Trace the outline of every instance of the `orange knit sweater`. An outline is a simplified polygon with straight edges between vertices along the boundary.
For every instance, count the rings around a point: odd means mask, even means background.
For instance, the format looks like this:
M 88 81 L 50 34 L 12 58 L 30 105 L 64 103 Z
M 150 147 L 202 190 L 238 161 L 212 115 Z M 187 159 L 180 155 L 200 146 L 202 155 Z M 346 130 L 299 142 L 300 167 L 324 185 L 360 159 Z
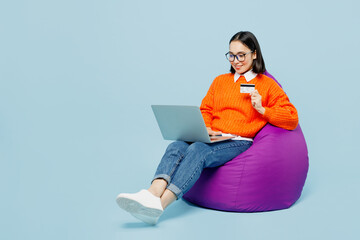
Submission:
M 260 73 L 248 83 L 244 77 L 240 77 L 234 84 L 234 74 L 228 73 L 219 76 L 215 78 L 201 104 L 200 109 L 207 127 L 211 127 L 213 130 L 238 135 L 244 137 L 254 137 L 259 130 L 268 122 L 274 125 L 288 130 L 292 130 L 296 128 L 298 123 L 298 116 L 296 108 L 290 102 L 286 94 L 278 84 L 272 79 Z M 266 109 L 263 116 L 253 108 L 251 103 L 250 94 L 246 93 L 240 93 L 240 83 L 255 84 L 255 88 L 262 97 L 262 106 Z

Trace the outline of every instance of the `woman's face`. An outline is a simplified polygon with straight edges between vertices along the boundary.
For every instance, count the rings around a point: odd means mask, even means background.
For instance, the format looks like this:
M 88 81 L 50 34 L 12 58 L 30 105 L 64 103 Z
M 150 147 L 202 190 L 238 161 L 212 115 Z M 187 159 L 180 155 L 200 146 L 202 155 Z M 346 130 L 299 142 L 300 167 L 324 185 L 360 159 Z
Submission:
M 233 68 L 238 74 L 242 74 L 248 71 L 252 68 L 253 64 L 253 60 L 256 59 L 256 51 L 253 53 L 248 53 L 252 51 L 245 45 L 242 42 L 238 41 L 232 41 L 229 46 L 229 50 L 230 54 L 237 55 L 246 54 L 245 57 L 244 61 L 239 62 L 237 58 L 235 58 L 232 62 L 230 61 L 231 64 Z

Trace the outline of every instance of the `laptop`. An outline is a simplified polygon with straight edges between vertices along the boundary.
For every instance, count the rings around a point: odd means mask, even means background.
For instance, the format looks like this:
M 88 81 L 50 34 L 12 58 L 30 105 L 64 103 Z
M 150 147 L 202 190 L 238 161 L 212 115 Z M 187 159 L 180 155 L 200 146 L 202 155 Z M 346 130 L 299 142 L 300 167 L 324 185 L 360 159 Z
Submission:
M 211 143 L 228 140 L 236 136 L 209 136 L 199 107 L 195 106 L 171 105 L 151 105 L 153 111 L 161 132 L 164 139 L 167 140 L 179 140 L 189 142 L 198 142 Z

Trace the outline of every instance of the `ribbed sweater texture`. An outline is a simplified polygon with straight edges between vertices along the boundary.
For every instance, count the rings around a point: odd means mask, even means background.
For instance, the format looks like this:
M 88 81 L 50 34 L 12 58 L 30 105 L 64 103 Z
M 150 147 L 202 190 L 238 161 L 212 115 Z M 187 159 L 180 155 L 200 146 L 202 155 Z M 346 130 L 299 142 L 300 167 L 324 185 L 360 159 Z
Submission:
M 234 84 L 234 74 L 228 73 L 219 76 L 215 78 L 201 104 L 200 109 L 206 125 L 216 131 L 220 131 L 224 133 L 229 133 L 245 137 L 253 138 L 259 130 L 265 126 L 268 122 L 275 126 L 289 130 L 295 129 L 298 124 L 298 116 L 296 108 L 290 102 L 288 97 L 283 90 L 274 80 L 260 73 L 248 83 L 242 75 Z M 250 94 L 246 93 L 240 93 L 240 84 L 255 84 L 255 88 L 262 97 L 262 106 L 266 109 L 263 116 L 252 107 Z

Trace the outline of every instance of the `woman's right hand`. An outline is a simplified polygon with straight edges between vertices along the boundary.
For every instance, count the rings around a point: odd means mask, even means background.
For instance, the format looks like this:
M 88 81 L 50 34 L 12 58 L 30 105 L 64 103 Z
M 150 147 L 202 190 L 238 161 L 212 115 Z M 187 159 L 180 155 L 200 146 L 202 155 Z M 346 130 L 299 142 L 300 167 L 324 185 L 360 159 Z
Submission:
M 209 127 L 207 127 L 207 129 L 209 136 L 213 136 L 220 135 L 223 133 L 220 131 L 214 131 Z

